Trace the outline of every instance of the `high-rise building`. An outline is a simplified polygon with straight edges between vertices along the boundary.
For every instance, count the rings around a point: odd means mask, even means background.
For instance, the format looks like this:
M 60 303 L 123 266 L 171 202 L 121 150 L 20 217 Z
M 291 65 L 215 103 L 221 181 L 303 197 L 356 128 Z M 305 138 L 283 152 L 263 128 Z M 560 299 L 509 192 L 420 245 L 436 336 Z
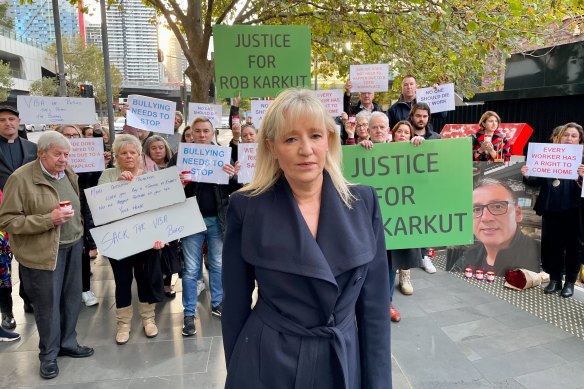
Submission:
M 55 43 L 55 38 L 52 3 L 51 0 L 36 0 L 31 4 L 20 5 L 20 0 L 11 0 L 11 5 L 9 15 L 14 19 L 14 28 L 17 35 L 26 38 L 32 39 L 44 45 L 50 45 Z M 72 5 L 67 1 L 61 1 L 59 7 L 59 14 L 61 31 L 62 37 L 77 35 L 79 34 L 79 23 L 77 7 Z
M 169 83 L 183 83 L 183 75 L 187 66 L 187 62 L 176 36 L 171 31 L 167 36 L 167 42 L 161 42 L 164 49 L 165 57 L 164 59 L 165 75 Z
M 100 49 L 102 49 L 102 44 L 101 23 L 86 23 L 85 28 L 86 44 L 92 44 L 96 45 Z
M 124 85 L 139 84 L 144 86 L 158 84 L 160 79 L 158 57 L 158 39 L 155 10 L 144 5 L 141 0 L 123 0 L 118 4 L 122 7 L 111 6 L 106 12 L 108 28 L 108 38 L 110 58 L 111 63 L 122 73 Z

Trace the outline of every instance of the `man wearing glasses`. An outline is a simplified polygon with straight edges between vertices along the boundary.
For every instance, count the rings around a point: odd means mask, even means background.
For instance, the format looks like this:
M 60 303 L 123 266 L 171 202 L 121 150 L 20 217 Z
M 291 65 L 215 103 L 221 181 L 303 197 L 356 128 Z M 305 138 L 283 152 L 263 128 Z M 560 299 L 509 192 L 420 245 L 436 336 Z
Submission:
M 504 276 L 506 270 L 513 268 L 525 268 L 536 272 L 540 272 L 540 243 L 524 235 L 518 225 L 522 218 L 522 211 L 512 190 L 509 186 L 499 181 L 487 178 L 480 181 L 473 191 L 473 232 L 478 243 L 466 251 L 456 264 L 454 270 L 461 271 L 468 267 L 485 271 L 494 271 L 497 276 Z

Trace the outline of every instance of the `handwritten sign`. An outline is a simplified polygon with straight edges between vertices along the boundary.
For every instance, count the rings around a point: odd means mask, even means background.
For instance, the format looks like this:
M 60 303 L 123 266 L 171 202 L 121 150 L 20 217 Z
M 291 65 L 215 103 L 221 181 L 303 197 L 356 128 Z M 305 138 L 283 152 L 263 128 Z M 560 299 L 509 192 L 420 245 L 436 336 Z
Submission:
M 21 122 L 33 124 L 49 124 L 94 123 L 96 118 L 95 107 L 95 100 L 91 98 L 55 97 L 25 96 L 19 95 L 17 98 L 17 104 L 20 115 Z
M 86 189 L 85 192 L 95 225 L 97 226 L 144 212 L 185 201 L 185 195 L 179 177 L 179 173 L 175 166 L 169 168 L 138 176 L 132 181 L 118 181 L 101 185 Z
M 328 111 L 333 117 L 342 115 L 344 109 L 343 104 L 343 100 L 344 90 L 337 89 L 333 90 L 317 90 L 316 94 L 319 99 L 323 104 Z
M 81 139 L 68 139 L 72 147 L 69 154 L 68 165 L 77 173 L 100 171 L 105 169 L 103 138 L 83 138 Z
M 176 107 L 176 102 L 169 101 L 145 96 L 135 95 L 129 95 L 127 100 L 128 104 L 128 110 L 126 115 L 127 125 L 144 130 L 168 134 L 174 134 L 174 123 Z
M 165 243 L 206 230 L 206 228 L 195 197 L 191 197 L 180 203 L 170 206 L 146 212 L 89 230 L 101 254 L 114 259 L 119 260 L 152 248 L 155 241 L 160 240 Z
M 208 117 L 210 121 L 215 129 L 221 127 L 222 111 L 222 106 L 220 105 L 213 104 L 193 103 L 189 103 L 189 123 L 192 123 L 195 118 L 202 116 Z
M 251 182 L 253 178 L 255 170 L 257 143 L 238 143 L 238 156 L 241 167 L 241 169 L 238 174 L 238 183 L 245 184 Z
M 351 91 L 355 92 L 384 92 L 388 91 L 389 65 L 387 64 L 370 64 L 366 65 L 350 65 L 350 78 L 352 85 Z
M 181 172 L 188 171 L 192 174 L 192 181 L 220 184 L 227 184 L 229 180 L 229 175 L 222 170 L 223 165 L 230 164 L 231 148 L 227 147 L 205 144 L 183 143 L 179 143 L 177 162 L 177 166 Z
M 215 54 L 215 82 L 218 97 L 226 98 L 240 95 L 242 97 L 258 97 L 275 96 L 282 90 L 289 88 L 301 88 L 310 86 L 311 59 L 311 35 L 309 26 L 253 26 L 216 24 L 213 28 L 213 34 Z
M 577 179 L 578 175 L 577 170 L 582 160 L 583 145 L 552 144 L 548 143 L 529 143 L 526 164 L 528 167 L 528 171 L 527 175 L 535 177 L 542 177 L 562 179 Z
M 432 113 L 435 113 L 455 110 L 455 99 L 454 86 L 453 82 L 448 84 L 444 84 L 435 89 L 433 87 L 427 88 L 421 88 L 416 91 L 416 98 L 418 103 L 425 103 L 429 105 Z
M 258 129 L 260 129 L 266 111 L 270 104 L 271 104 L 272 100 L 251 100 L 251 115 L 254 125 Z

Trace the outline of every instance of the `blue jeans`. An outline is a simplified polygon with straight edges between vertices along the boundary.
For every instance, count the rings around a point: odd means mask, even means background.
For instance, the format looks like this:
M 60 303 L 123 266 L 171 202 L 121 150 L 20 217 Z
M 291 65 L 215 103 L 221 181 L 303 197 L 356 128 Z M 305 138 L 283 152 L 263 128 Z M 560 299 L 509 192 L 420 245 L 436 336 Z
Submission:
M 218 217 L 206 217 L 204 220 L 207 230 L 181 239 L 184 259 L 184 264 L 182 277 L 183 295 L 184 316 L 196 316 L 197 294 L 197 282 L 200 276 L 202 270 L 203 256 L 203 242 L 207 239 L 210 290 L 212 307 L 216 306 L 222 302 L 223 295 L 222 284 L 222 232 L 220 223 Z

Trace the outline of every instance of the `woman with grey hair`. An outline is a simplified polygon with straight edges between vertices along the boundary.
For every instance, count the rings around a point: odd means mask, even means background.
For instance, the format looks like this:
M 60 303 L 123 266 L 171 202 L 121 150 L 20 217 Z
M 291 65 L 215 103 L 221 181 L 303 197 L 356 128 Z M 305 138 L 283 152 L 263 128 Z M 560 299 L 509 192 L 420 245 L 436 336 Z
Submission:
M 120 345 L 127 343 L 131 326 L 131 320 L 133 315 L 131 290 L 133 278 L 136 278 L 139 301 L 139 309 L 145 334 L 149 338 L 157 336 L 158 329 L 155 323 L 155 303 L 162 301 L 163 292 L 162 283 L 162 275 L 160 263 L 161 250 L 164 245 L 160 240 L 153 243 L 153 248 L 120 260 L 110 259 L 116 287 L 115 293 L 117 325 L 116 343 Z M 135 177 L 144 173 L 141 156 L 142 148 L 140 141 L 132 135 L 122 134 L 116 136 L 113 147 L 116 163 L 116 167 L 104 170 L 97 184 L 103 184 L 118 181 L 132 181 Z

